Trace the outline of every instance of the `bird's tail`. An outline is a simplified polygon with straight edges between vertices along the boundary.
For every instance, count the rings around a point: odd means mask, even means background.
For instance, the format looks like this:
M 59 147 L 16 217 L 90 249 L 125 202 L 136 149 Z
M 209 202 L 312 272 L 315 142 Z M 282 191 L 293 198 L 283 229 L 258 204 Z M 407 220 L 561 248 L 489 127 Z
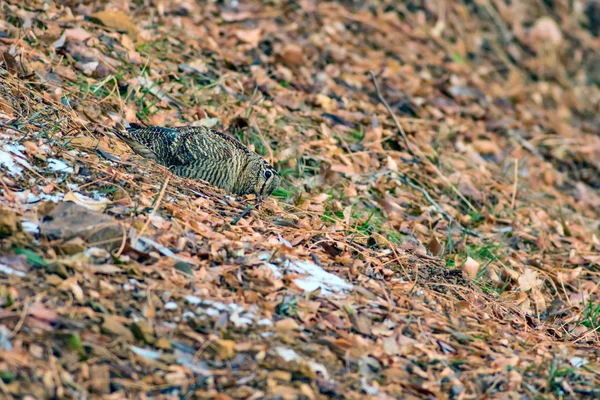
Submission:
M 121 140 L 125 142 L 134 152 L 146 158 L 157 160 L 156 154 L 152 151 L 142 139 L 137 133 L 141 132 L 144 128 L 143 126 L 136 123 L 129 123 L 125 121 L 122 123 L 117 123 L 116 128 L 110 128 L 110 131 Z

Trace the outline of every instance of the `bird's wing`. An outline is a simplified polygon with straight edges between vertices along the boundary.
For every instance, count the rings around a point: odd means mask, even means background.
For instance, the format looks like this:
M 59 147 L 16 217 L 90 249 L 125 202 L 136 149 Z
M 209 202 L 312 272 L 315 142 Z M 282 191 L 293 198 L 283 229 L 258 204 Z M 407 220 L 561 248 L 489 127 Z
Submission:
M 188 126 L 182 127 L 173 127 L 172 129 L 178 131 L 181 135 L 178 141 L 178 145 L 176 149 L 176 154 L 182 165 L 197 160 L 208 160 L 220 163 L 225 163 L 229 164 L 238 151 L 237 148 L 247 151 L 247 149 L 233 138 L 219 132 L 202 127 Z M 235 142 L 239 143 L 238 147 Z
M 129 124 L 125 131 L 114 129 L 113 133 L 128 144 L 135 152 L 147 158 L 159 161 L 164 161 L 168 162 L 172 157 L 172 150 L 176 145 L 180 133 L 172 129 L 159 127 L 145 127 L 135 124 Z

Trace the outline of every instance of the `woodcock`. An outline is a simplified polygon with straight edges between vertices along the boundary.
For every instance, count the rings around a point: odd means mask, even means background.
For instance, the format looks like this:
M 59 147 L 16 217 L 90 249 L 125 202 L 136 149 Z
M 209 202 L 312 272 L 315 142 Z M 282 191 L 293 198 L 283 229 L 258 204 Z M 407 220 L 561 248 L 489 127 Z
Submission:
M 218 131 L 197 126 L 189 126 L 168 128 L 153 126 L 145 127 L 130 122 L 125 130 L 112 129 L 113 133 L 129 145 L 135 153 L 166 166 L 175 174 L 185 178 L 200 179 L 236 195 L 254 194 L 261 200 L 269 196 L 280 184 L 281 178 L 268 162 L 234 138 Z

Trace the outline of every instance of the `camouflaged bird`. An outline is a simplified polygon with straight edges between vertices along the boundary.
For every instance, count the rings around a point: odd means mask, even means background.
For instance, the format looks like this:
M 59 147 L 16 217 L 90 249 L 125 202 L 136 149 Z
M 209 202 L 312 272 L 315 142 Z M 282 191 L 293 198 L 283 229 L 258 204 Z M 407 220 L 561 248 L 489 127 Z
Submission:
M 281 180 L 274 168 L 264 159 L 249 149 L 236 139 L 218 131 L 197 126 L 190 126 L 166 128 L 153 126 L 145 127 L 130 122 L 125 131 L 116 129 L 111 131 L 130 146 L 134 152 L 146 158 L 151 159 L 167 167 L 175 174 L 185 178 L 200 179 L 236 195 L 255 194 L 260 200 L 268 197 L 280 184 Z

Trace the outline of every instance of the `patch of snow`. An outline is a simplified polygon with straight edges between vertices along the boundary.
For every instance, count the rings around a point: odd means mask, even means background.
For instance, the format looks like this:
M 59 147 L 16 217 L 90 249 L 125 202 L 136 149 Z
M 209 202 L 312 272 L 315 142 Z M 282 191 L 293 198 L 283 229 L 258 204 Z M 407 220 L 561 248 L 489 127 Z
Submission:
M 162 355 L 158 351 L 150 349 L 146 349 L 135 346 L 132 345 L 131 348 L 132 352 L 139 356 L 152 361 L 156 360 Z
M 281 272 L 279 270 L 277 266 L 271 263 L 266 263 L 265 265 L 269 267 L 273 272 L 273 276 L 277 278 L 283 278 L 283 276 Z
M 229 314 L 229 319 L 237 328 L 250 326 L 255 323 L 258 318 L 256 314 L 250 311 L 243 306 L 235 303 L 226 304 L 224 303 L 207 299 L 201 299 L 196 296 L 189 295 L 189 296 L 184 297 L 188 304 L 198 306 L 194 311 L 197 316 L 202 320 L 206 319 L 206 317 L 216 317 L 225 312 Z M 262 325 L 272 325 L 272 321 L 266 320 L 269 323 L 262 322 Z
M 336 293 L 344 293 L 353 289 L 353 285 L 339 277 L 326 271 L 314 263 L 309 261 L 296 260 L 298 261 L 287 261 L 287 268 L 295 273 L 306 275 L 308 276 L 294 280 L 295 284 L 307 292 L 313 291 L 320 288 L 324 295 L 330 295 Z
M 174 310 L 178 308 L 178 307 L 177 303 L 173 302 L 167 302 L 164 307 L 168 310 Z
M 24 191 L 26 192 L 18 192 L 14 193 L 15 197 L 23 204 L 29 204 L 36 203 L 40 201 L 40 197 L 34 194 L 29 191 Z
M 16 166 L 15 162 L 24 166 L 28 168 L 32 168 L 28 162 L 27 157 L 20 151 L 25 150 L 25 147 L 19 144 L 16 144 L 7 144 L 3 145 L 3 152 L 8 152 L 7 156 L 2 156 L 3 161 L 8 162 L 7 163 L 12 165 L 12 170 L 16 171 L 16 175 L 21 175 L 22 171 L 20 167 Z M 11 168 L 7 165 L 6 165 L 9 170 L 9 172 Z M 7 160 L 10 159 L 10 161 Z
M 186 311 L 182 313 L 182 318 L 184 321 L 195 318 L 197 316 L 191 311 Z
M 12 351 L 13 348 L 10 340 L 12 336 L 11 331 L 4 325 L 0 325 L 0 347 L 7 351 Z
M 374 396 L 378 394 L 379 392 L 379 388 L 368 383 L 366 377 L 365 378 L 364 376 L 360 378 L 360 385 L 362 390 L 369 395 Z
M 189 295 L 185 297 L 186 300 L 189 304 L 196 305 L 200 304 L 202 300 L 195 296 Z
M 56 159 L 49 159 L 48 162 L 48 167 L 51 171 L 55 172 L 68 173 L 73 173 L 74 171 L 73 167 L 67 165 L 64 161 Z
M 285 347 L 277 346 L 274 350 L 284 361 L 288 362 L 295 361 L 299 361 L 303 359 L 292 349 L 287 348 Z
M 220 311 L 214 308 L 203 309 L 199 308 L 198 310 L 197 308 L 197 313 L 203 313 L 209 316 L 214 317 L 218 316 L 220 313 Z
M 235 303 L 231 303 L 230 305 L 229 303 L 229 308 L 235 312 L 244 312 L 246 311 L 245 308 Z
M 56 195 L 41 193 L 40 196 L 41 199 L 54 202 L 55 203 L 59 202 L 59 201 L 63 200 L 64 196 L 64 194 L 62 193 L 57 193 Z
M 330 379 L 327 368 L 322 364 L 317 362 L 312 361 L 308 361 L 308 363 L 312 369 L 316 372 L 321 374 L 324 378 L 328 380 Z
M 67 183 L 67 187 L 71 190 L 73 191 L 74 190 L 78 188 L 79 186 L 78 184 L 74 183 Z
M 288 247 L 292 248 L 293 247 L 291 243 L 287 240 L 282 237 L 281 234 L 278 234 L 278 238 L 280 242 L 281 243 Z
M 16 176 L 20 176 L 22 173 L 22 168 L 16 165 L 10 153 L 2 150 L 0 150 L 0 165 L 4 166 L 8 171 L 9 174 L 13 176 L 18 175 Z
M 257 322 L 257 325 L 262 326 L 273 326 L 273 322 L 270 320 L 266 318 L 262 319 Z
M 207 363 L 201 360 L 196 359 L 195 355 L 180 350 L 176 348 L 174 352 L 176 359 L 179 364 L 189 368 L 193 372 L 197 374 L 208 376 L 212 375 L 211 369 Z
M 241 318 L 237 312 L 233 313 L 230 317 L 230 321 L 236 326 L 234 327 L 242 327 L 251 325 L 253 323 L 253 319 L 247 316 Z
M 589 361 L 583 358 L 579 357 L 573 357 L 569 360 L 571 364 L 571 365 L 576 368 L 580 368 L 584 366 L 589 363 Z
M 4 264 L 0 263 L 0 273 L 3 273 L 7 275 L 13 275 L 13 274 L 21 277 L 25 276 L 25 273 L 22 271 L 18 271 Z
M 4 144 L 3 149 L 8 151 L 20 157 L 26 159 L 27 157 L 22 153 L 26 148 L 22 145 L 17 143 L 14 143 L 10 144 Z
M 21 224 L 25 232 L 37 234 L 39 233 L 39 226 L 35 223 L 31 221 L 22 221 Z

